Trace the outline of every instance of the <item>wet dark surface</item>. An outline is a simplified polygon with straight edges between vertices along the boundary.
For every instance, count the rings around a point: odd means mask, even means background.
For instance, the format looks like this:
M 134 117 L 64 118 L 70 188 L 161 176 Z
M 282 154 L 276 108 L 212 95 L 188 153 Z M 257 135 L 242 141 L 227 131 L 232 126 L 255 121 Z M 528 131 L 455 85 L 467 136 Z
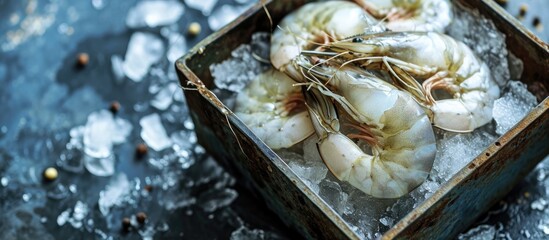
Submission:
M 162 86 L 178 80 L 169 76 L 174 66 L 164 57 L 152 67 L 168 77 L 161 77 L 150 74 L 138 83 L 127 78 L 116 82 L 111 63 L 111 55 L 124 56 L 130 38 L 134 32 L 148 32 L 160 37 L 161 27 L 128 29 L 125 24 L 127 12 L 137 1 L 104 1 L 105 6 L 100 9 L 93 8 L 92 1 L 53 0 L 49 1 L 0 1 L 0 140 L 0 232 L 3 239 L 104 239 L 108 237 L 133 239 L 145 236 L 148 228 L 153 228 L 154 238 L 226 239 L 243 226 L 248 230 L 259 229 L 252 238 L 300 238 L 246 189 L 221 168 L 191 140 L 185 147 L 188 153 L 184 160 L 172 161 L 160 168 L 153 166 L 149 158 L 160 159 L 174 150 L 150 151 L 146 159 L 136 159 L 134 153 L 136 144 L 142 143 L 139 120 L 146 115 L 158 112 L 168 133 L 184 129 L 186 134 L 192 132 L 184 101 L 174 101 L 167 110 L 158 110 L 148 104 L 156 95 L 150 91 L 151 86 Z M 496 229 L 494 237 L 500 239 L 540 238 L 549 237 L 549 224 L 547 204 L 549 200 L 548 163 L 542 163 L 499 204 L 478 221 L 478 225 L 486 224 Z M 66 170 L 61 156 L 83 162 L 82 152 L 66 149 L 71 137 L 69 133 L 74 127 L 84 125 L 89 114 L 109 107 L 110 101 L 119 101 L 122 107 L 117 116 L 130 122 L 134 128 L 124 142 L 114 146 L 115 174 L 107 177 L 95 176 L 82 167 L 77 171 Z M 132 190 L 129 199 L 111 208 L 109 214 L 103 215 L 98 206 L 99 193 L 121 173 L 126 175 Z M 206 18 L 198 11 L 185 5 L 185 12 L 172 28 L 172 32 L 186 33 L 189 22 L 201 22 L 202 32 L 196 37 L 185 37 L 188 49 L 212 32 L 207 27 Z M 522 21 L 545 41 L 549 39 L 547 32 L 531 23 L 537 15 L 548 28 L 547 17 L 541 14 L 544 8 L 535 8 L 539 1 L 523 1 L 530 5 Z M 228 189 L 239 194 L 230 204 L 209 211 L 202 203 L 212 195 L 221 194 Z M 73 216 L 75 204 L 79 201 L 85 204 L 89 210 L 80 221 L 58 224 L 59 216 L 69 208 Z M 127 233 L 121 229 L 122 218 L 129 217 L 141 211 L 149 215 L 145 225 L 137 225 Z M 59 171 L 59 179 L 51 183 L 43 183 L 41 174 L 44 169 L 55 165 Z M 90 63 L 83 68 L 75 67 L 75 57 L 82 52 L 89 53 Z M 48 193 L 60 186 L 65 187 L 65 197 L 49 198 Z M 518 14 L 519 1 L 511 1 L 506 5 L 513 16 Z M 192 202 L 175 208 L 167 207 L 166 202 L 181 203 Z M 152 186 L 152 191 L 144 193 L 146 184 Z M 237 4 L 232 1 L 219 1 L 218 7 L 224 3 Z M 167 49 L 169 42 L 167 38 L 161 37 Z M 191 166 L 182 167 L 182 161 Z

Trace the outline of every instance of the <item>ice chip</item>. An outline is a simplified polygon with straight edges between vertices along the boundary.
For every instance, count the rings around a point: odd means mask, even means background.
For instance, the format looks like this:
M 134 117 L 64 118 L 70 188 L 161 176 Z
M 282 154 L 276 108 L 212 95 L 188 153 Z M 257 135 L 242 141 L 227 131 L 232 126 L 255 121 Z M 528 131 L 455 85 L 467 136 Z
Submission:
M 161 59 L 164 54 L 164 45 L 161 39 L 150 33 L 135 32 L 130 39 L 123 64 L 123 69 L 126 76 L 136 82 L 140 82 L 148 72 L 150 67 Z
M 142 128 L 141 133 L 141 137 L 146 143 L 150 147 L 156 151 L 160 151 L 172 145 L 172 140 L 168 137 L 166 132 L 161 122 L 159 114 L 154 113 L 144 117 L 140 120 L 140 124 Z
M 491 240 L 495 239 L 496 235 L 496 230 L 495 226 L 487 225 L 481 225 L 475 228 L 474 228 L 463 234 L 460 234 L 458 237 L 459 240 Z
M 173 63 L 179 58 L 183 56 L 187 51 L 187 44 L 184 36 L 176 33 L 177 34 L 170 34 L 168 39 L 169 41 L 169 48 L 167 52 L 167 59 L 172 63 Z
M 165 110 L 172 104 L 174 92 L 178 91 L 178 85 L 175 83 L 169 83 L 169 84 L 162 88 L 155 96 L 151 101 L 150 103 L 151 105 L 159 110 Z
M 248 228 L 244 226 L 239 226 L 241 227 L 237 229 L 231 233 L 230 240 L 245 240 L 266 239 L 270 239 L 272 238 L 267 238 L 265 237 L 265 233 L 263 230 L 259 229 L 248 229 Z
M 99 197 L 98 204 L 100 212 L 106 217 L 109 213 L 111 208 L 116 205 L 120 204 L 123 197 L 129 193 L 130 188 L 130 184 L 127 177 L 124 173 L 120 173 L 113 177 L 107 186 L 99 193 Z
M 124 71 L 123 64 L 124 62 L 120 56 L 116 55 L 112 55 L 111 58 L 111 63 L 112 71 L 114 75 L 114 79 L 116 83 L 121 83 L 125 76 Z
M 71 210 L 70 208 L 61 213 L 57 218 L 57 223 L 59 226 L 63 226 L 68 220 L 70 216 Z
M 103 158 L 95 158 L 87 156 L 84 157 L 84 164 L 86 169 L 92 174 L 96 176 L 102 176 L 100 177 L 110 176 L 114 174 L 115 170 L 115 164 L 114 155 L 110 155 L 110 156 Z
M 288 164 L 291 169 L 301 178 L 305 179 L 317 185 L 325 178 L 328 171 L 327 167 L 322 163 L 318 162 L 308 163 L 300 163 L 293 161 Z
M 497 124 L 496 133 L 503 134 L 512 128 L 517 123 L 528 114 L 528 112 L 536 106 L 537 102 L 536 97 L 528 91 L 526 85 L 518 81 L 509 81 L 507 85 L 507 92 L 499 99 L 495 100 L 493 110 L 493 117 Z
M 105 4 L 104 0 L 92 0 L 92 5 L 95 9 L 100 10 L 104 8 L 105 6 Z
M 209 67 L 214 78 L 214 82 L 217 87 L 221 89 L 226 89 L 234 92 L 238 92 L 245 88 L 248 82 L 257 77 L 262 71 L 266 69 L 265 65 L 263 65 L 253 57 L 250 45 L 244 44 L 238 47 L 231 53 L 232 57 L 218 64 L 214 64 Z
M 185 0 L 185 3 L 190 7 L 198 10 L 202 12 L 203 15 L 208 16 L 211 12 L 218 0 Z
M 172 24 L 179 20 L 184 12 L 184 5 L 177 1 L 170 0 L 166 1 L 155 0 L 153 1 L 142 1 L 138 3 L 135 7 L 131 8 L 126 18 L 126 22 L 127 26 L 131 28 L 144 27 L 154 27 Z
M 152 240 L 154 235 L 156 232 L 154 228 L 154 227 L 149 225 L 144 228 L 139 229 L 138 232 L 140 236 L 141 236 L 143 240 Z
M 326 201 L 334 210 L 340 214 L 344 213 L 348 203 L 348 199 L 349 195 L 343 191 L 339 183 L 326 179 L 324 179 L 320 184 L 320 195 L 324 201 Z
M 75 205 L 72 218 L 73 218 L 78 221 L 79 221 L 83 220 L 86 216 L 89 210 L 87 205 L 84 203 L 80 201 L 77 201 L 76 205 Z
M 235 190 L 229 188 L 225 188 L 220 190 L 212 189 L 204 193 L 199 197 L 198 201 L 203 209 L 207 212 L 213 212 L 218 209 L 229 205 L 237 198 L 238 194 Z
M 476 10 L 465 10 L 460 6 L 454 3 L 454 18 L 448 28 L 448 34 L 457 40 L 461 41 L 472 49 L 481 60 L 487 64 L 496 83 L 501 87 L 505 86 L 506 82 L 510 79 L 510 75 L 507 56 L 508 54 L 505 41 L 505 35 L 497 30 L 493 22 L 483 16 Z
M 432 173 L 434 173 L 434 176 L 445 181 L 449 180 L 452 176 L 465 166 L 486 148 L 495 138 L 497 137 L 485 131 L 475 131 L 471 133 L 459 134 L 456 135 L 450 134 L 446 137 L 438 142 L 437 157 L 434 162 Z
M 220 29 L 235 19 L 241 14 L 249 7 L 247 6 L 235 6 L 224 4 L 226 5 L 223 5 L 219 8 L 214 11 L 208 18 L 208 23 L 210 28 L 214 31 L 216 31 Z
M 129 122 L 120 118 L 115 118 L 112 113 L 106 110 L 101 110 L 101 111 L 90 114 L 86 125 L 84 129 L 83 138 L 84 150 L 87 155 L 94 158 L 105 158 L 111 155 L 112 145 L 124 142 L 131 131 L 132 127 Z

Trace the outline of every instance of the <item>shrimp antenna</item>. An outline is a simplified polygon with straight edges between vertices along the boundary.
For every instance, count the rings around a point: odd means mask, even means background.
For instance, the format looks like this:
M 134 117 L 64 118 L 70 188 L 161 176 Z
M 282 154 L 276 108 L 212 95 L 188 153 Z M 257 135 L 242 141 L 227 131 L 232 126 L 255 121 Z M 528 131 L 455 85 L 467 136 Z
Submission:
M 198 79 L 189 80 L 189 79 L 186 84 L 195 86 L 195 88 L 189 88 L 179 85 L 180 89 L 187 90 L 198 91 L 200 95 L 207 99 L 217 107 L 219 108 L 221 112 L 225 117 L 226 122 L 236 141 L 242 153 L 246 155 L 240 142 L 229 120 L 229 115 L 237 116 L 230 110 L 226 107 L 212 91 L 208 89 L 202 81 Z
M 266 6 L 267 4 L 267 0 L 261 0 L 262 7 L 264 11 L 265 12 L 268 19 L 269 19 L 270 27 L 270 32 L 274 31 L 273 30 L 273 21 L 269 11 L 268 10 Z

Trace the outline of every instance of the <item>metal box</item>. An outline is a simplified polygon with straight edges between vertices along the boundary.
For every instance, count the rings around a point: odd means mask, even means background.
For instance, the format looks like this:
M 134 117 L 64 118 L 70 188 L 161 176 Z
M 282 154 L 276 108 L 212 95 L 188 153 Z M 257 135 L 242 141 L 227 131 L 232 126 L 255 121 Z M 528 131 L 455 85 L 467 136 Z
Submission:
M 247 11 L 235 21 L 202 41 L 175 63 L 181 85 L 191 88 L 184 91 L 199 142 L 220 162 L 239 178 L 244 179 L 281 219 L 309 239 L 355 239 L 359 238 L 337 213 L 303 183 L 277 155 L 257 138 L 238 118 L 224 110 L 224 106 L 205 88 L 212 88 L 214 83 L 208 66 L 230 57 L 231 51 L 241 44 L 250 42 L 252 32 L 272 30 L 263 5 L 259 3 Z M 514 127 L 498 139 L 418 207 L 408 214 L 383 235 L 383 239 L 407 239 L 411 238 L 432 239 L 445 239 L 453 237 L 468 227 L 476 218 L 510 191 L 515 184 L 534 168 L 536 164 L 549 154 L 549 101 L 547 89 L 549 89 L 549 46 L 536 37 L 493 1 L 489 0 L 466 1 L 458 0 L 465 7 L 478 9 L 482 15 L 492 20 L 500 31 L 506 35 L 507 49 L 524 62 L 524 71 L 521 81 L 527 84 L 531 92 L 535 93 L 541 103 Z M 265 6 L 272 18 L 274 26 L 289 12 L 308 2 L 303 0 L 293 1 L 274 0 L 265 2 Z

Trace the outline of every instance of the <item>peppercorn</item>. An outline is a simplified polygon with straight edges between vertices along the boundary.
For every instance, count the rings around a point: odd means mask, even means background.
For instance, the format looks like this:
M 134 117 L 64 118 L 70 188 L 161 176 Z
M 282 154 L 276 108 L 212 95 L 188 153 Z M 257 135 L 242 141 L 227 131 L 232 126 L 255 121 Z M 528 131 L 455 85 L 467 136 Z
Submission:
M 139 144 L 138 144 L 136 148 L 136 154 L 137 158 L 141 158 L 147 154 L 148 150 L 148 149 L 147 145 L 143 144 L 143 143 Z
M 115 114 L 119 111 L 120 107 L 120 103 L 116 101 L 112 101 L 114 102 L 111 102 L 109 109 L 113 114 Z
M 196 22 L 193 22 L 189 25 L 188 30 L 188 34 L 191 36 L 197 36 L 201 31 L 201 26 L 200 24 Z
M 122 219 L 122 229 L 125 231 L 129 231 L 129 230 L 131 226 L 131 222 L 129 218 L 126 217 Z
M 86 66 L 89 62 L 89 55 L 86 53 L 79 53 L 77 57 L 77 61 L 76 63 L 78 67 L 82 68 Z
M 143 224 L 144 224 L 147 218 L 147 216 L 144 212 L 140 212 L 136 214 L 136 219 L 138 223 Z
M 54 181 L 58 176 L 58 172 L 55 167 L 50 167 L 44 170 L 46 171 L 43 172 L 43 176 L 46 181 Z

